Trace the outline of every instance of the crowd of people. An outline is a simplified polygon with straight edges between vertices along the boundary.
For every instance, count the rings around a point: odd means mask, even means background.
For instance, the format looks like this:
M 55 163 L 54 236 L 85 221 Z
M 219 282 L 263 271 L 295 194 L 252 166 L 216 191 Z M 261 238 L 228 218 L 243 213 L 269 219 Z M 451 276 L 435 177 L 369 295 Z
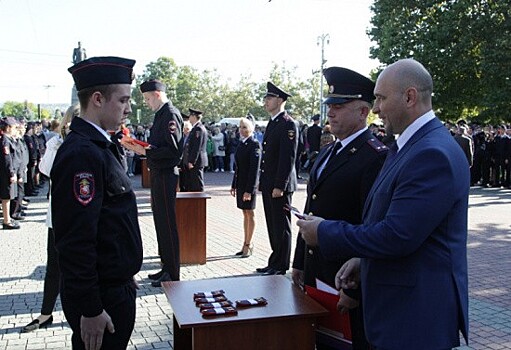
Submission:
M 266 265 L 256 269 L 262 275 L 284 275 L 292 267 L 292 281 L 302 289 L 315 288 L 319 280 L 339 289 L 338 311 L 350 314 L 354 349 L 448 349 L 459 345 L 459 331 L 468 339 L 468 282 L 466 252 L 468 193 L 470 185 L 510 187 L 511 130 L 505 126 L 481 126 L 473 122 L 441 123 L 432 110 L 433 79 L 417 60 L 401 60 L 386 68 L 375 83 L 354 71 L 334 66 L 323 71 L 330 89 L 323 103 L 328 107 L 324 127 L 319 114 L 310 117 L 311 125 L 296 121 L 284 107 L 291 94 L 268 81 L 264 107 L 270 117 L 266 127 L 257 126 L 250 114 L 237 125 L 202 123 L 203 111 L 193 108 L 180 112 L 167 97 L 165 84 L 157 80 L 147 80 L 138 87 L 155 116 L 149 125 L 123 125 L 131 111 L 130 100 L 134 61 L 117 57 L 95 57 L 79 62 L 69 69 L 77 88 L 80 106 L 71 106 L 61 120 L 29 122 L 11 117 L 4 118 L 1 123 L 3 152 L 0 180 L 4 229 L 17 229 L 30 195 L 36 195 L 46 179 L 51 178 L 51 192 L 48 216 L 48 259 L 42 313 L 22 330 L 30 331 L 51 323 L 56 298 L 60 291 L 64 312 L 73 332 L 73 349 L 125 348 L 134 326 L 136 287 L 133 277 L 141 268 L 143 255 L 136 200 L 129 177 L 141 172 L 141 159 L 146 157 L 151 179 L 151 201 L 162 271 L 148 276 L 156 288 L 163 282 L 180 280 L 179 239 L 175 214 L 176 189 L 189 192 L 204 191 L 204 171 L 233 174 L 230 192 L 243 215 L 244 236 L 240 251 L 234 254 L 243 258 L 252 256 L 255 224 L 256 195 L 261 194 L 271 252 Z M 301 175 L 307 176 L 307 200 L 302 215 L 291 204 Z M 291 213 L 298 216 L 299 233 L 294 255 L 291 251 Z M 379 116 L 384 125 L 366 124 L 370 110 Z M 318 341 L 317 349 L 331 349 L 330 345 Z
M 54 137 L 58 135 L 57 131 L 60 126 L 59 121 L 55 120 L 49 122 L 45 120 L 35 122 L 9 116 L 0 120 L 0 131 L 2 146 L 2 156 L 0 160 L 0 194 L 2 202 L 3 226 L 4 230 L 20 229 L 20 223 L 25 219 L 28 206 L 30 201 L 29 197 L 36 196 L 47 180 L 47 176 L 41 172 L 38 166 L 46 151 L 47 143 Z

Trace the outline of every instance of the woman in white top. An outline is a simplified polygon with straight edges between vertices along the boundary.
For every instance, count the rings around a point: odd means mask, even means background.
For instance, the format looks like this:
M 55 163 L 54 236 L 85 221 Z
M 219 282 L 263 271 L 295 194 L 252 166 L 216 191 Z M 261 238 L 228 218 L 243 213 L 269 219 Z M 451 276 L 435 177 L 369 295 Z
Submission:
M 52 227 L 51 212 L 51 197 L 50 195 L 46 221 L 48 228 L 47 259 L 46 273 L 44 282 L 43 301 L 40 315 L 30 323 L 23 327 L 22 332 L 28 332 L 51 325 L 53 321 L 52 313 L 59 293 L 60 270 L 58 264 L 57 252 L 55 246 L 55 240 Z M 70 130 L 69 127 L 73 118 L 79 115 L 79 105 L 75 105 L 68 108 L 60 124 L 60 130 L 57 136 L 51 138 L 46 145 L 47 149 L 39 164 L 39 171 L 49 177 L 53 162 L 57 151 L 62 144 L 64 139 Z
M 213 134 L 212 139 L 214 146 L 214 153 L 213 153 L 215 165 L 215 172 L 220 172 L 218 171 L 224 172 L 224 164 L 225 150 L 224 137 L 223 133 L 221 133 L 218 127 L 213 130 Z

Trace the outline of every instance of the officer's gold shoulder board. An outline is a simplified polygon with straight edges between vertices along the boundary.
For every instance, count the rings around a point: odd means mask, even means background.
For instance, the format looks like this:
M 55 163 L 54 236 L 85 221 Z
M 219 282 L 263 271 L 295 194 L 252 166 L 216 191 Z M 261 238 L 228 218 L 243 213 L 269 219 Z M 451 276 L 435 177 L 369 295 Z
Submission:
M 388 151 L 388 147 L 379 140 L 376 138 L 370 138 L 367 142 L 375 151 L 379 153 L 384 151 Z

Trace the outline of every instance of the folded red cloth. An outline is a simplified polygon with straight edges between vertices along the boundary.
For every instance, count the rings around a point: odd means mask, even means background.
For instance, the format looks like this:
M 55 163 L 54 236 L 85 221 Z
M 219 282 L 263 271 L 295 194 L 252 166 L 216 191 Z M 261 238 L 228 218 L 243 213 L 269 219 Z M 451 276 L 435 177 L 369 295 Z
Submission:
M 198 298 L 208 298 L 220 296 L 223 296 L 225 292 L 223 291 L 225 290 L 215 290 L 217 291 L 205 292 L 198 292 L 194 293 L 194 300 Z
M 227 315 L 232 316 L 237 315 L 238 311 L 233 307 L 221 307 L 223 308 L 203 309 L 200 311 L 204 317 L 216 316 L 221 315 Z
M 219 296 L 208 298 L 199 298 L 195 299 L 195 302 L 197 306 L 200 304 L 208 303 L 212 303 L 225 301 L 228 299 L 223 295 L 219 295 Z
M 258 298 L 249 299 L 241 300 L 237 300 L 236 303 L 236 307 L 243 307 L 262 306 L 267 305 L 267 301 L 264 297 L 260 297 Z
M 228 300 L 225 301 L 213 303 L 206 303 L 200 304 L 197 306 L 201 309 L 208 309 L 225 307 L 232 306 L 232 302 Z

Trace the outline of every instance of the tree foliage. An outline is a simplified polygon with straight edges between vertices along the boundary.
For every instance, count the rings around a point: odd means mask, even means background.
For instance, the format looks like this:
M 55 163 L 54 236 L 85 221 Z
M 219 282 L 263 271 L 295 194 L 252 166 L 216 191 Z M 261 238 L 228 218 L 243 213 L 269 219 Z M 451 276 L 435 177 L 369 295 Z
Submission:
M 372 6 L 373 16 L 371 20 L 372 27 L 368 31 L 368 35 L 377 44 L 371 48 L 371 56 L 386 65 L 403 58 L 413 58 L 423 63 L 433 76 L 435 85 L 434 104 L 440 116 L 445 119 L 471 118 L 483 121 L 511 120 L 506 113 L 510 106 L 511 84 L 511 8 L 508 0 L 376 0 Z
M 145 105 L 142 95 L 138 87 L 143 81 L 150 79 L 159 79 L 167 85 L 167 94 L 172 103 L 182 111 L 188 114 L 188 108 L 194 108 L 204 111 L 204 121 L 209 122 L 216 122 L 225 117 L 241 117 L 250 113 L 260 120 L 267 119 L 267 113 L 264 109 L 262 100 L 266 91 L 266 81 L 258 82 L 253 82 L 250 76 L 241 76 L 237 82 L 231 83 L 224 82 L 215 70 L 201 72 L 190 66 L 177 66 L 173 59 L 168 57 L 161 57 L 146 66 L 143 74 L 136 78 L 136 87 L 132 94 L 134 115 L 140 109 L 140 123 L 147 123 L 151 121 L 154 113 Z M 269 73 L 269 79 L 294 96 L 288 100 L 286 107 L 294 117 L 307 121 L 309 117 L 319 111 L 319 96 L 320 76 L 317 72 L 304 82 L 297 78 L 296 68 L 290 69 L 274 64 Z
M 32 103 L 26 101 L 24 102 L 6 101 L 0 109 L 1 115 L 5 117 L 10 116 L 19 118 L 23 118 L 30 121 L 38 119 L 38 107 Z M 52 114 L 46 109 L 40 109 L 41 119 L 52 119 Z

